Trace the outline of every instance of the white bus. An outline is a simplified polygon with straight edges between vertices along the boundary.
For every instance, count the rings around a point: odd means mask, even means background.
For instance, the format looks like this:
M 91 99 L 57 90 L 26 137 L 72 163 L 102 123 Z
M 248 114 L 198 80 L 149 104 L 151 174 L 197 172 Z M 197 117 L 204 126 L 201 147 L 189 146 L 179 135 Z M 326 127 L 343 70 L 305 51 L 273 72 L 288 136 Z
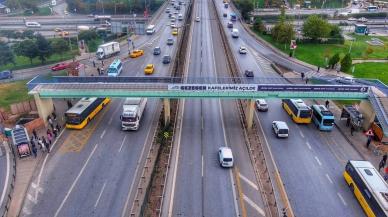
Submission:
M 149 25 L 146 30 L 146 34 L 151 35 L 155 32 L 155 25 Z

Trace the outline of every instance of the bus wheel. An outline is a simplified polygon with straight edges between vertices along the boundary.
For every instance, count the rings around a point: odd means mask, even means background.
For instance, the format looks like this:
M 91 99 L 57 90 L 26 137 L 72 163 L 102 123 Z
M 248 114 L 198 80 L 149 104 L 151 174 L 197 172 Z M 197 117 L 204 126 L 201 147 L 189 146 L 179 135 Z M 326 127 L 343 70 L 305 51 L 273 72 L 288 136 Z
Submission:
M 354 191 L 354 186 L 352 182 L 349 186 L 350 189 L 353 193 Z

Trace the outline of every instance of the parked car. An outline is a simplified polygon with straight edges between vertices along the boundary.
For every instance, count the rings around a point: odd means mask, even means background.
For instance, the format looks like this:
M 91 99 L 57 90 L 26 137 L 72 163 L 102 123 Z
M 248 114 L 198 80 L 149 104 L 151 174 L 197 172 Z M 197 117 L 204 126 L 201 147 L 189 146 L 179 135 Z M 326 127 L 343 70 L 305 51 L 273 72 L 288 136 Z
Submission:
M 171 56 L 169 55 L 164 55 L 162 60 L 163 64 L 169 64 L 171 61 Z
M 13 78 L 12 71 L 8 70 L 4 70 L 6 71 L 1 71 L 0 74 L 0 80 L 4 79 L 8 79 Z
M 60 63 L 58 64 L 57 64 L 51 67 L 52 72 L 53 71 L 57 71 L 66 69 L 69 65 L 69 63 Z
M 153 54 L 156 55 L 160 55 L 161 53 L 161 48 L 159 47 L 155 47 L 153 51 Z
M 253 70 L 251 70 L 247 69 L 246 71 L 245 69 L 245 76 L 248 77 L 253 78 L 254 76 Z
M 256 106 L 258 110 L 258 111 L 262 111 L 264 112 L 268 111 L 268 107 L 269 108 L 267 103 L 265 99 L 256 99 Z

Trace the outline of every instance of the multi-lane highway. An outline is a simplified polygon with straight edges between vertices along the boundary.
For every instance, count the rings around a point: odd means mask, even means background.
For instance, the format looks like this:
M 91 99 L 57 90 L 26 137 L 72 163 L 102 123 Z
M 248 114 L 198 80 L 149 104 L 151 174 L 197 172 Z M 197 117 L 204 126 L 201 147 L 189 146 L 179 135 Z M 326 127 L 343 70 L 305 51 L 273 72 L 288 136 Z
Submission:
M 84 129 L 80 131 L 66 131 L 54 148 L 53 153 L 48 156 L 43 163 L 42 168 L 34 177 L 23 206 L 21 216 L 117 216 L 126 215 L 133 202 L 140 171 L 139 167 L 144 164 L 145 156 L 149 148 L 160 110 L 159 99 L 149 100 L 145 112 L 140 129 L 134 132 L 121 131 L 120 119 L 122 99 L 115 99 Z M 139 58 L 127 60 L 124 64 L 123 76 L 144 76 L 143 70 L 146 64 L 151 63 L 155 64 L 155 72 L 152 76 L 168 76 L 170 71 L 170 64 L 162 64 L 162 55 L 165 54 L 175 55 L 176 45 L 171 46 L 166 45 L 167 38 L 172 37 L 170 27 L 166 28 L 165 24 L 169 23 L 166 15 L 162 14 L 157 23 L 157 32 L 150 36 L 141 36 L 136 42 L 142 44 L 146 54 Z M 154 46 L 161 46 L 162 54 L 155 57 L 152 52 Z M 127 53 L 127 49 L 121 52 Z
M 280 100 L 269 100 L 269 112 L 265 113 L 256 113 L 256 119 L 260 124 L 265 136 L 262 140 L 268 143 L 271 149 L 283 180 L 289 197 L 296 216 L 363 216 L 363 212 L 351 192 L 348 188 L 343 179 L 342 174 L 347 160 L 352 159 L 362 159 L 359 155 L 340 133 L 335 129 L 331 132 L 327 133 L 319 132 L 313 125 L 298 125 L 292 122 L 281 106 Z M 269 65 L 268 61 L 262 57 L 264 56 L 275 62 L 286 58 L 279 56 L 272 52 L 268 51 L 256 42 L 252 42 L 252 38 L 242 27 L 238 22 L 233 23 L 240 31 L 240 37 L 236 39 L 229 38 L 229 43 L 235 52 L 234 54 L 241 71 L 248 69 L 254 70 L 255 77 L 280 77 Z M 290 137 L 287 139 L 280 140 L 275 137 L 272 131 L 271 124 L 275 120 L 286 121 L 290 129 Z M 237 53 L 239 46 L 244 46 L 248 47 L 248 54 L 242 55 Z M 307 70 L 305 66 L 293 65 L 291 67 L 300 72 Z M 232 11 L 224 9 L 220 3 L 218 9 L 229 13 Z M 223 24 L 227 32 L 226 23 L 230 20 L 223 18 Z M 288 59 L 280 65 L 291 63 Z

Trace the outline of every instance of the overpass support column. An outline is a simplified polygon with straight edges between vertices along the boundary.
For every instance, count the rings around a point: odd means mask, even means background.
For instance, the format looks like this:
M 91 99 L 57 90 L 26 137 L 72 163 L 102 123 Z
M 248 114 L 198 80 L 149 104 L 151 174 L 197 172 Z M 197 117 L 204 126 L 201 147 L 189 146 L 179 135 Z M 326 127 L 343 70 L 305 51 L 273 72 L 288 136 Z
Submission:
M 371 104 L 368 100 L 362 100 L 360 104 L 359 110 L 362 114 L 364 119 L 363 124 L 363 129 L 366 130 L 370 129 L 371 124 L 373 123 L 375 118 L 376 114 Z
M 251 99 L 249 100 L 248 101 L 248 107 L 247 112 L 248 110 L 246 117 L 247 129 L 250 130 L 252 129 L 253 121 L 253 117 L 255 109 L 255 100 Z
M 164 122 L 165 126 L 168 126 L 170 122 L 170 100 L 167 98 L 163 98 L 164 114 Z
M 53 102 L 51 98 L 44 99 L 40 98 L 39 94 L 35 93 L 37 94 L 34 94 L 34 97 L 38 112 L 40 118 L 42 118 L 45 124 L 46 126 L 47 124 L 47 117 L 54 111 L 54 107 Z

